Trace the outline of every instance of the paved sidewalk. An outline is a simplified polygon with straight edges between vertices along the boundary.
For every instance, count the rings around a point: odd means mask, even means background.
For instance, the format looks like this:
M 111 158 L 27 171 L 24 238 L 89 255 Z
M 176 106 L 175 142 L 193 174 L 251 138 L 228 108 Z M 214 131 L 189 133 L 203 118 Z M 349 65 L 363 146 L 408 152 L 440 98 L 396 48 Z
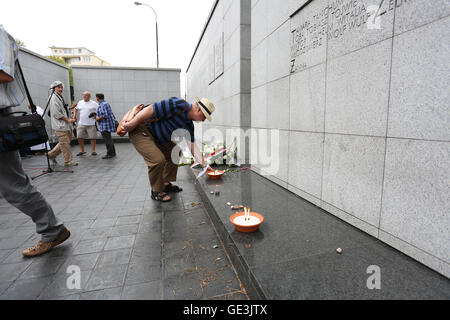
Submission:
M 223 249 L 186 168 L 181 169 L 178 182 L 186 191 L 174 196 L 174 200 L 166 205 L 151 201 L 146 167 L 143 161 L 130 144 L 117 144 L 118 158 L 107 161 L 90 155 L 75 159 L 81 165 L 74 169 L 75 173 L 56 173 L 39 178 L 33 182 L 52 205 L 59 218 L 63 220 L 72 233 L 71 239 L 47 255 L 33 259 L 26 259 L 21 256 L 22 249 L 35 244 L 38 240 L 32 221 L 0 198 L 0 299 L 247 299 Z M 68 290 L 66 283 L 68 277 L 67 268 L 73 264 L 81 268 L 82 290 Z M 41 166 L 45 167 L 45 157 L 33 157 L 22 161 L 30 176 L 39 174 Z M 74 147 L 72 151 L 75 155 L 78 149 Z

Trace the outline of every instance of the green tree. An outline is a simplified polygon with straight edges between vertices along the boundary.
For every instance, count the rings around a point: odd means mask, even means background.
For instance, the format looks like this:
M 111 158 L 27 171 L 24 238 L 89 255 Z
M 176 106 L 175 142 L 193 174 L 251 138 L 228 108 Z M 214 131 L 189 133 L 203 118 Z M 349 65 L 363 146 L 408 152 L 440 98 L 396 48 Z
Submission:
M 15 41 L 17 45 L 17 46 L 25 48 L 26 46 L 24 42 L 18 39 L 15 39 Z

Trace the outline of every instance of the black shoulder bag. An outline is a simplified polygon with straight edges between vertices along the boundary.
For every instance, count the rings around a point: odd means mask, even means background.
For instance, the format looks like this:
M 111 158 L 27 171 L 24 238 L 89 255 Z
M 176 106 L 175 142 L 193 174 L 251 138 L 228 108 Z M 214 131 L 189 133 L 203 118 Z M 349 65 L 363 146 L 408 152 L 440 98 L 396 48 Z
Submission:
M 45 121 L 36 111 L 36 107 L 33 102 L 26 83 L 19 61 L 17 61 L 16 66 L 19 70 L 30 106 L 31 106 L 32 114 L 27 114 L 27 112 L 12 112 L 0 117 L 0 152 L 8 152 L 18 150 L 22 148 L 30 147 L 44 143 L 49 140 L 45 127 Z

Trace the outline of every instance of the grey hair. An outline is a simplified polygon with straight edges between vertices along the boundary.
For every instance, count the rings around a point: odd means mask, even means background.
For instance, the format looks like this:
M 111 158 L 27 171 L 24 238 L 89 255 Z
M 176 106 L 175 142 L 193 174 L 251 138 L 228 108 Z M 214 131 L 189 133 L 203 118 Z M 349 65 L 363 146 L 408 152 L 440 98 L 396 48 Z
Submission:
M 54 81 L 51 85 L 51 87 L 49 88 L 53 89 L 61 86 L 64 87 L 63 83 L 60 81 Z

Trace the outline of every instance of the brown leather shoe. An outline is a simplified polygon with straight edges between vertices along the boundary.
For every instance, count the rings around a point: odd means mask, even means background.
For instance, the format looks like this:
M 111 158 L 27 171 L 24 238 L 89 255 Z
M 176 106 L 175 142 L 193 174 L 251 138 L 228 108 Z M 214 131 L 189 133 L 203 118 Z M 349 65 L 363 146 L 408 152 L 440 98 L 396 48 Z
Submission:
M 39 241 L 36 245 L 30 248 L 24 250 L 22 253 L 25 257 L 36 257 L 44 254 L 50 251 L 55 247 L 61 244 L 67 240 L 70 236 L 71 235 L 69 230 L 68 229 L 64 227 L 62 231 L 60 232 L 58 236 L 54 241 L 50 242 Z

